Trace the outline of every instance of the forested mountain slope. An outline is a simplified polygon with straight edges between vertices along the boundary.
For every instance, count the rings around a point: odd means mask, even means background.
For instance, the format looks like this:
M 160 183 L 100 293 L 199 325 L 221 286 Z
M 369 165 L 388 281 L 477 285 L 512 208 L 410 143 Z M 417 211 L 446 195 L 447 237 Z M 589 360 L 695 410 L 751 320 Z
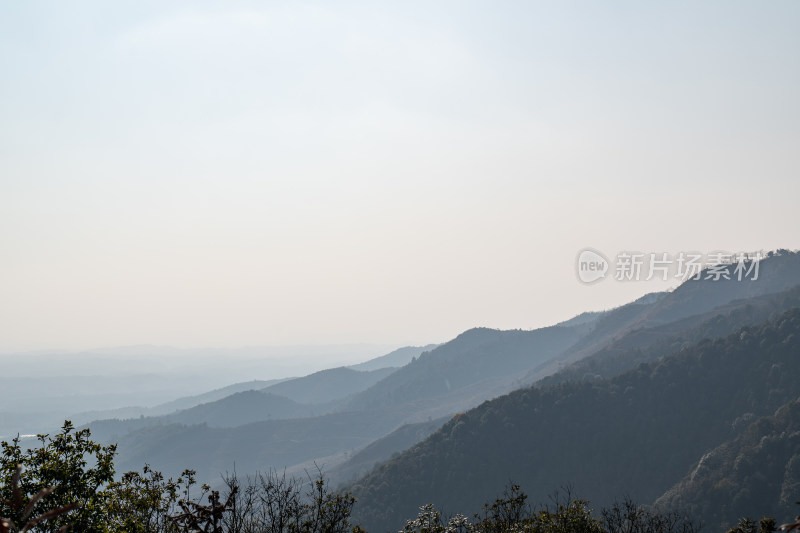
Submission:
M 526 385 L 534 383 L 557 372 L 565 366 L 581 360 L 607 348 L 622 337 L 637 330 L 655 329 L 667 324 L 680 324 L 681 320 L 692 320 L 732 301 L 743 300 L 785 291 L 800 284 L 800 253 L 783 250 L 770 253 L 756 265 L 746 262 L 747 268 L 753 267 L 750 277 L 743 275 L 741 281 L 735 273 L 735 265 L 729 265 L 727 277 L 718 278 L 707 270 L 702 272 L 698 279 L 690 278 L 673 291 L 649 294 L 625 306 L 606 312 L 599 316 L 592 334 L 585 337 L 558 356 L 532 370 L 520 383 Z
M 735 421 L 747 413 L 764 416 L 800 395 L 800 356 L 800 309 L 794 308 L 762 326 L 748 326 L 723 339 L 707 340 L 657 362 L 642 365 L 615 378 L 579 383 L 565 383 L 549 388 L 526 388 L 488 402 L 453 419 L 419 445 L 377 468 L 351 487 L 360 502 L 357 513 L 369 530 L 394 529 L 421 504 L 435 502 L 445 508 L 474 511 L 512 479 L 523 485 L 535 501 L 543 501 L 551 490 L 570 482 L 579 495 L 604 506 L 616 497 L 634 493 L 641 502 L 653 501 L 680 479 L 702 454 L 736 435 Z
M 725 336 L 746 325 L 762 323 L 774 316 L 794 307 L 800 307 L 800 284 L 783 292 L 730 302 L 705 313 L 662 325 L 632 330 L 602 349 L 537 382 L 537 386 L 549 386 L 564 382 L 596 379 L 600 377 L 611 377 L 629 370 L 642 363 L 649 362 L 692 345 L 704 339 Z
M 786 519 L 797 514 L 796 500 L 800 500 L 800 401 L 796 400 L 783 406 L 773 415 L 756 419 L 752 413 L 746 413 L 733 422 L 740 426 L 750 424 L 744 432 L 734 440 L 726 442 L 700 458 L 682 480 L 655 502 L 659 509 L 683 509 L 708 525 L 709 529 L 722 531 L 742 517 L 759 518 L 766 515 Z

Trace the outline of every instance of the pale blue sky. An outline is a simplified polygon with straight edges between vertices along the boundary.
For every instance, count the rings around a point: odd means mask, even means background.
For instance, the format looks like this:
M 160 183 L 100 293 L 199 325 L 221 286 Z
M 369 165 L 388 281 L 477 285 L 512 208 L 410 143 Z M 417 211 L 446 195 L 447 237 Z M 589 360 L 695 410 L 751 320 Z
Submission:
M 798 201 L 800 190 L 800 4 L 794 1 L 748 2 L 283 2 L 16 2 L 0 0 L 0 351 L 154 343 L 193 347 L 364 342 L 396 345 L 444 341 L 470 327 L 529 328 L 549 324 L 585 310 L 611 307 L 665 285 L 608 281 L 588 287 L 576 282 L 575 254 L 587 245 L 612 255 L 618 251 L 746 250 L 800 247 Z

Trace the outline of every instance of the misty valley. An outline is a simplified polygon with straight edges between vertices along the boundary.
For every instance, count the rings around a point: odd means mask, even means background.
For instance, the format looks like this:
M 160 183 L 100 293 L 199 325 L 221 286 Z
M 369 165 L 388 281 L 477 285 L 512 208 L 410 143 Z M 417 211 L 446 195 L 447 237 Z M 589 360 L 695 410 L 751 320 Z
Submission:
M 166 358 L 161 347 L 134 347 L 107 353 L 29 354 L 14 374 L 2 376 L 4 402 L 0 412 L 2 446 L 0 514 L 20 528 L 28 521 L 36 531 L 133 531 L 412 532 L 582 531 L 604 533 L 726 531 L 767 533 L 796 514 L 800 483 L 800 253 L 780 249 L 761 260 L 759 280 L 692 278 L 671 291 L 653 293 L 608 311 L 587 312 L 553 326 L 530 330 L 471 329 L 439 344 L 400 348 L 368 359 L 375 346 L 325 348 L 338 353 L 261 358 L 256 347 L 243 354 L 184 353 L 182 358 Z M 320 367 L 335 357 L 357 361 L 330 368 Z

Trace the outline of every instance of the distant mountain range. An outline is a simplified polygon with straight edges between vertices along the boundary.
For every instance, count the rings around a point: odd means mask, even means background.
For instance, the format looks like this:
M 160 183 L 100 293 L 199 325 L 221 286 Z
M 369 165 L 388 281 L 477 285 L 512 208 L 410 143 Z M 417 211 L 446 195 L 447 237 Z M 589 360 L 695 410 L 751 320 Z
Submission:
M 322 404 L 334 401 L 362 391 L 374 385 L 395 371 L 395 368 L 389 367 L 372 370 L 356 370 L 351 368 L 341 367 L 336 369 L 323 370 L 304 377 L 289 380 L 267 387 L 264 391 L 288 398 L 296 402 L 310 404 Z
M 789 487 L 798 488 L 797 443 L 788 424 L 791 409 L 769 419 L 771 425 L 758 421 L 800 397 L 800 274 L 798 254 L 785 254 L 763 261 L 762 273 L 768 275 L 762 294 L 751 285 L 744 291 L 736 285 L 701 280 L 689 282 L 633 312 L 629 306 L 599 316 L 595 326 L 606 346 L 531 388 L 524 388 L 456 416 L 428 438 L 349 486 L 359 500 L 358 517 L 367 530 L 395 529 L 421 505 L 434 501 L 443 508 L 466 513 L 477 512 L 483 502 L 491 500 L 511 480 L 522 485 L 535 501 L 546 501 L 548 493 L 566 484 L 598 506 L 609 505 L 613 499 L 632 494 L 642 502 L 694 512 L 697 519 L 729 528 L 744 511 L 791 513 L 787 498 L 800 499 Z M 750 478 L 741 474 L 745 464 L 731 450 L 747 449 L 753 458 L 755 435 L 771 435 L 782 443 L 769 465 L 753 460 L 749 465 Z M 590 334 L 561 355 L 566 358 L 588 345 L 598 346 Z M 751 438 L 728 445 L 756 419 Z M 723 494 L 754 505 L 720 505 Z M 758 481 L 764 482 L 764 493 L 755 496 Z M 728 474 L 716 471 L 716 465 L 727 465 Z M 717 493 L 703 490 L 713 481 Z M 728 462 L 710 460 L 725 456 Z M 677 486 L 684 474 L 690 477 Z M 719 305 L 709 310 L 709 301 Z
M 350 366 L 352 370 L 365 371 L 376 370 L 384 368 L 398 368 L 404 366 L 423 353 L 431 351 L 439 345 L 437 344 L 430 344 L 425 346 L 419 347 L 414 346 L 400 348 L 387 354 L 362 363 Z
M 287 377 L 305 375 L 311 372 L 367 359 L 388 351 L 384 345 L 353 344 L 349 345 L 261 346 L 230 349 L 180 349 L 175 347 L 146 345 L 79 351 L 43 351 L 0 354 L 5 370 L 0 378 L 0 388 L 6 394 L 0 405 L 0 434 L 9 437 L 18 433 L 49 433 L 58 429 L 66 417 L 80 424 L 103 418 L 126 418 L 164 415 L 202 403 L 219 399 L 228 394 L 265 387 Z M 261 378 L 259 384 L 253 377 Z
M 671 509 L 689 509 L 708 524 L 731 525 L 740 510 L 763 508 L 765 512 L 789 512 L 786 502 L 800 482 L 793 431 L 795 402 L 800 396 L 800 339 L 800 254 L 782 251 L 761 261 L 758 281 L 691 279 L 672 291 L 651 294 L 613 310 L 584 313 L 561 324 L 529 331 L 474 328 L 443 344 L 404 348 L 359 365 L 329 369 L 276 383 L 249 382 L 173 404 L 181 409 L 155 416 L 95 421 L 88 425 L 100 440 L 119 443 L 119 469 L 138 469 L 146 462 L 172 476 L 189 467 L 198 470 L 198 478 L 212 481 L 235 464 L 239 473 L 277 469 L 298 472 L 315 464 L 323 466 L 335 483 L 346 482 L 359 500 L 354 512 L 368 531 L 398 529 L 423 504 L 432 502 L 454 512 L 474 512 L 513 479 L 538 502 L 563 484 L 572 484 L 577 494 L 600 507 L 625 494 Z M 776 443 L 775 454 L 765 456 L 758 443 Z M 740 503 L 722 505 L 724 498 Z

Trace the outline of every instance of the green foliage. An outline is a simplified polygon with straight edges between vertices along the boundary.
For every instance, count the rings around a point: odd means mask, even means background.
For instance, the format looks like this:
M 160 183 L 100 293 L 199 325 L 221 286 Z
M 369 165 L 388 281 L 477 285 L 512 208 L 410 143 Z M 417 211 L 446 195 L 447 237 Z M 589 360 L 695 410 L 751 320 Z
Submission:
M 8 506 L 20 522 L 16 522 L 9 517 L 0 517 L 0 533 L 25 533 L 32 530 L 38 524 L 49 519 L 66 514 L 79 506 L 75 503 L 51 510 L 37 516 L 32 513 L 36 504 L 55 490 L 54 486 L 43 489 L 27 500 L 23 495 L 19 486 L 22 469 L 22 465 L 18 465 L 12 480 L 11 489 L 12 499 L 0 498 L 2 502 Z M 59 528 L 59 533 L 65 532 L 70 527 L 66 525 Z
M 18 465 L 23 467 L 20 477 L 19 486 L 20 492 L 28 498 L 51 486 L 56 487 L 49 496 L 36 502 L 32 510 L 34 515 L 41 515 L 58 508 L 73 504 L 79 505 L 78 509 L 66 516 L 54 517 L 38 527 L 42 531 L 56 531 L 63 525 L 72 524 L 73 530 L 86 532 L 103 531 L 106 516 L 107 494 L 104 489 L 113 479 L 114 473 L 113 460 L 116 450 L 114 446 L 102 446 L 91 441 L 88 429 L 77 431 L 68 420 L 59 434 L 52 437 L 48 435 L 38 435 L 39 446 L 31 449 L 23 449 L 18 437 L 10 442 L 1 442 L 2 454 L 0 461 L 0 481 L 3 487 L 0 492 L 6 500 L 10 500 L 13 485 L 12 481 Z M 12 509 L 6 504 L 0 504 L 0 515 L 7 516 L 17 523 L 24 523 L 18 510 Z
M 756 523 L 752 519 L 745 517 L 741 518 L 736 526 L 730 529 L 729 529 L 727 533 L 758 533 L 758 529 Z
M 159 472 L 152 469 L 146 464 L 141 473 L 133 471 L 123 474 L 120 480 L 109 484 L 106 501 L 106 528 L 110 531 L 123 531 L 131 533 L 156 533 L 178 531 L 177 525 L 169 518 L 177 513 L 180 502 L 188 499 L 191 486 L 195 484 L 194 471 L 186 470 L 178 479 L 166 478 Z
M 29 516 L 48 517 L 36 525 L 35 531 L 51 533 L 69 527 L 71 531 L 107 533 L 169 533 L 179 531 L 167 518 L 175 512 L 180 499 L 188 499 L 190 486 L 194 483 L 193 472 L 187 471 L 176 480 L 166 478 L 146 465 L 141 473 L 129 472 L 123 475 L 118 482 L 114 480 L 115 445 L 103 446 L 91 440 L 89 429 L 76 430 L 70 421 L 66 421 L 57 436 L 39 435 L 37 447 L 23 448 L 19 439 L 0 443 L 2 454 L 0 458 L 0 516 L 7 517 L 11 523 L 24 524 Z M 67 514 L 54 512 L 71 506 L 76 508 Z M 14 503 L 20 500 L 31 502 L 23 507 Z M 44 490 L 48 497 L 40 497 Z
M 776 519 L 769 517 L 764 517 L 757 524 L 754 520 L 744 517 L 739 519 L 737 525 L 727 531 L 727 533 L 772 533 L 776 531 Z
M 511 485 L 502 497 L 484 506 L 481 513 L 474 515 L 475 521 L 471 522 L 460 514 L 444 521 L 440 512 L 431 504 L 423 506 L 415 519 L 407 521 L 402 533 L 695 533 L 700 529 L 696 524 L 676 514 L 655 512 L 635 505 L 630 499 L 602 511 L 603 519 L 595 518 L 587 500 L 573 498 L 568 489 L 563 497 L 557 493 L 552 499 L 552 505 L 534 511 L 527 502 L 527 495 L 521 491 L 519 485 Z
M 564 504 L 559 504 L 554 511 L 542 510 L 536 516 L 531 528 L 525 530 L 537 533 L 604 533 L 599 520 L 592 516 L 592 511 L 588 506 L 588 501 L 582 500 L 571 500 Z
M 415 519 L 407 521 L 401 533 L 471 533 L 473 525 L 468 522 L 467 518 L 460 514 L 453 517 L 447 522 L 443 521 L 441 514 L 432 504 L 428 504 L 421 507 L 417 517 Z
M 204 484 L 197 500 L 191 498 L 190 489 L 196 483 L 194 470 L 187 470 L 177 479 L 168 478 L 146 465 L 141 472 L 129 472 L 114 480 L 115 446 L 103 446 L 90 440 L 90 430 L 77 431 L 68 420 L 56 436 L 40 435 L 38 447 L 24 450 L 18 438 L 9 443 L 3 441 L 0 462 L 0 516 L 8 518 L 0 523 L 0 533 L 27 531 L 12 524 L 25 524 L 29 517 L 35 517 L 30 530 L 42 533 L 62 532 L 68 529 L 85 533 L 155 533 L 206 532 L 224 533 L 358 533 L 360 529 L 351 525 L 350 517 L 355 500 L 351 495 L 331 492 L 321 474 L 305 481 L 271 473 L 249 478 L 243 488 L 235 474 L 226 478 L 227 489 L 224 502 L 218 491 L 212 491 Z M 209 505 L 200 504 L 206 494 Z
M 485 533 L 500 533 L 508 530 L 514 525 L 530 520 L 531 514 L 531 509 L 527 502 L 528 495 L 522 492 L 519 485 L 512 484 L 505 492 L 502 498 L 498 498 L 491 504 L 485 504 L 481 514 L 475 516 L 480 518 L 476 525 L 479 530 Z

